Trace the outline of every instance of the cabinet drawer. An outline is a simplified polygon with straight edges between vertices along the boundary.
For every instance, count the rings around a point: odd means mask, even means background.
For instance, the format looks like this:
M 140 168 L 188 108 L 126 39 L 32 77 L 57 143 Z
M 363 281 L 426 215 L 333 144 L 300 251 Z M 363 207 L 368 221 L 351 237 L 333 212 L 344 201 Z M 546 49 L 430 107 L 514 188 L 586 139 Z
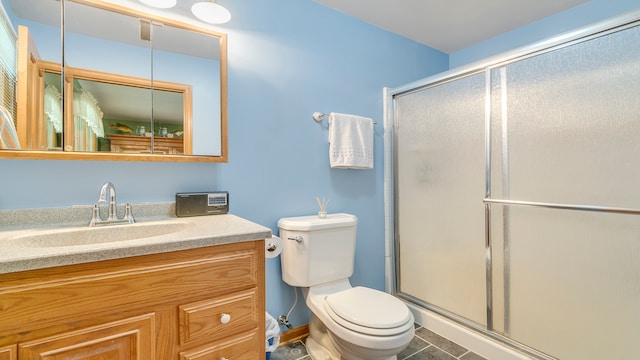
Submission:
M 191 341 L 198 340 L 215 341 L 231 335 L 258 329 L 258 303 L 257 288 L 249 290 L 215 298 L 179 306 L 179 322 L 180 344 L 183 345 Z
M 180 353 L 180 360 L 217 360 L 221 359 L 246 360 L 254 360 L 264 358 L 265 353 L 260 351 L 260 341 L 264 342 L 255 330 L 246 334 L 228 339 L 225 341 L 202 347 L 197 349 L 186 351 Z

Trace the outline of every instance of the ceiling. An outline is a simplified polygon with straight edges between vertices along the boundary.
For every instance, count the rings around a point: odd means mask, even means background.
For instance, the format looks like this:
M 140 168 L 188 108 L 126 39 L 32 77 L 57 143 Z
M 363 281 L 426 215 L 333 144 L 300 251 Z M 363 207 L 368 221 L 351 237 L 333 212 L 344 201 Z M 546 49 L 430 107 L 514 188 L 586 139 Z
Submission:
M 589 0 L 313 0 L 318 3 L 428 46 L 449 54 L 491 38 L 495 36 L 584 3 Z M 60 24 L 55 8 L 60 6 L 58 1 L 26 0 L 8 0 L 17 15 L 45 23 Z M 193 3 L 202 0 L 179 0 L 177 6 L 169 11 L 172 17 L 189 22 L 193 21 L 189 9 Z M 136 0 L 104 0 L 109 2 L 148 12 L 163 14 L 163 10 L 153 9 L 143 5 Z M 112 23 L 111 21 L 95 21 L 94 16 L 102 20 L 106 15 L 101 14 L 68 19 L 85 22 L 78 23 L 78 28 L 92 28 L 85 24 Z M 117 26 L 107 30 L 97 29 L 102 33 L 114 37 L 129 27 Z M 184 47 L 192 51 L 206 47 L 189 45 Z
M 314 0 L 316 2 L 433 48 L 449 54 L 543 18 L 589 1 L 587 0 Z

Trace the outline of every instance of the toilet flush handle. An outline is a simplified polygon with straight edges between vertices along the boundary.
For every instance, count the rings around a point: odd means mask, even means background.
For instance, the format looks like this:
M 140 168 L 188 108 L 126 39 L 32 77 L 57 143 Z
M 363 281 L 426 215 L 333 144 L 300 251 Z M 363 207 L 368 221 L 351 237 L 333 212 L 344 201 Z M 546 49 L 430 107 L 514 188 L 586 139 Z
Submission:
M 297 236 L 293 237 L 289 237 L 286 239 L 290 240 L 298 242 L 296 243 L 301 243 L 303 241 L 303 237 L 299 235 Z

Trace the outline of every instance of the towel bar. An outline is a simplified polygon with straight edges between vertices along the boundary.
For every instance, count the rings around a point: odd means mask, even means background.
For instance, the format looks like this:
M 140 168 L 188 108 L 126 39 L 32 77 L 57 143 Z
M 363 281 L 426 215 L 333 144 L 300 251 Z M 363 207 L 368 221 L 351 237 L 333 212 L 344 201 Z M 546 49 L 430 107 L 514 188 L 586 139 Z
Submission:
M 325 113 L 319 112 L 314 112 L 312 115 L 313 119 L 317 122 L 320 122 L 326 117 L 330 115 Z M 375 125 L 378 123 L 375 121 L 372 123 Z

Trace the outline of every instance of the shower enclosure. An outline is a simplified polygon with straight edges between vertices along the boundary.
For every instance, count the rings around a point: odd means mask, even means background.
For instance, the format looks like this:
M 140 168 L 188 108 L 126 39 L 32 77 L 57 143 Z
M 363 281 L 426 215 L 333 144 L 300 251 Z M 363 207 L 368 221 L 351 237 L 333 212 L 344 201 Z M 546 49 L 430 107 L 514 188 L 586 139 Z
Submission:
M 539 358 L 578 359 L 640 359 L 640 212 L 640 14 L 634 13 L 460 70 L 455 70 L 389 91 L 387 97 L 393 137 L 393 199 L 396 287 L 398 296 Z

